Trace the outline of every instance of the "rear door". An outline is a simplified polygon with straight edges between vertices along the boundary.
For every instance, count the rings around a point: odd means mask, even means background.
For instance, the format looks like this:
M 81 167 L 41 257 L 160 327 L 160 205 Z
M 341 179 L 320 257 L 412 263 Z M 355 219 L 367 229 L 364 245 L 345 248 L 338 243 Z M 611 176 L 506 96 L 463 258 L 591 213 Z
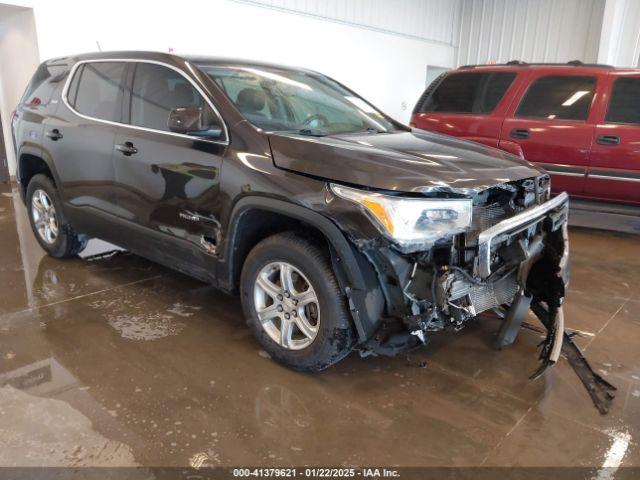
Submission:
M 126 126 L 122 126 L 117 133 L 114 148 L 114 158 L 119 214 L 133 228 L 143 227 L 137 231 L 143 235 L 131 237 L 132 248 L 144 249 L 145 253 L 175 265 L 206 266 L 214 257 L 220 234 L 219 214 L 221 207 L 220 183 L 222 162 L 228 143 L 227 133 L 222 120 L 194 82 L 178 70 L 168 65 L 140 61 L 131 64 L 132 70 L 128 84 L 125 115 Z M 204 132 L 218 131 L 216 137 L 199 131 L 189 134 L 173 133 L 168 126 L 169 115 L 174 108 L 198 107 L 205 112 L 206 126 Z
M 603 115 L 596 126 L 595 141 L 592 148 L 590 166 L 585 189 L 586 196 L 596 199 L 640 204 L 640 73 L 612 72 L 607 79 L 608 103 L 604 101 Z
M 496 70 L 488 71 L 467 71 L 450 73 L 441 79 L 436 79 L 437 85 L 429 87 L 414 109 L 412 123 L 418 128 L 454 136 L 496 147 L 498 146 L 501 125 L 506 110 L 517 87 L 516 79 L 519 74 L 515 71 Z
M 585 177 L 589 162 L 590 149 L 596 127 L 589 121 L 598 81 L 596 75 L 551 73 L 548 70 L 531 74 L 529 86 L 519 103 L 514 103 L 508 116 L 502 125 L 500 147 L 505 150 L 522 154 L 526 160 L 541 165 L 552 175 L 552 187 L 554 194 L 566 190 L 569 194 L 579 196 L 584 193 Z
M 60 190 L 64 200 L 76 208 L 69 212 L 73 215 L 91 214 L 94 209 L 113 215 L 117 212 L 114 190 L 115 173 L 112 159 L 113 145 L 117 128 L 115 122 L 121 121 L 121 112 L 126 63 L 113 61 L 91 61 L 77 64 L 71 73 L 72 77 L 62 94 L 63 102 L 54 115 L 46 120 L 44 128 L 42 146 L 53 160 L 60 182 Z M 78 222 L 85 225 L 81 218 Z

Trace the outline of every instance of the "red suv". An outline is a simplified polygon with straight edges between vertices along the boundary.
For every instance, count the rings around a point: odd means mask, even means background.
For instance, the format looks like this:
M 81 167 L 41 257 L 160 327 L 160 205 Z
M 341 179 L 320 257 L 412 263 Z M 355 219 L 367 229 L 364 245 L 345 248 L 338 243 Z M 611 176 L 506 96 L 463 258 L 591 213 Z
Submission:
M 465 66 L 441 75 L 424 92 L 413 111 L 412 126 L 459 137 L 496 147 L 521 156 L 545 168 L 552 176 L 553 192 L 567 191 L 572 196 L 585 199 L 640 204 L 640 69 L 621 69 L 600 65 L 588 65 L 580 63 L 532 65 L 514 61 L 503 65 Z

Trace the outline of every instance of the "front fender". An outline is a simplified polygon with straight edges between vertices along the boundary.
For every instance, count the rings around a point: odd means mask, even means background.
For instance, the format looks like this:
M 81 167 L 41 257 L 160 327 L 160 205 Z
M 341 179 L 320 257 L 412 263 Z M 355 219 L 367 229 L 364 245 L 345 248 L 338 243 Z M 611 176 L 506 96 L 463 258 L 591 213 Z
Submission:
M 360 342 L 368 341 L 378 328 L 384 306 L 384 302 L 377 278 L 371 265 L 351 244 L 339 228 L 327 217 L 306 207 L 270 197 L 252 195 L 241 198 L 233 207 L 221 253 L 218 274 L 220 281 L 230 286 L 235 283 L 235 266 L 238 261 L 236 257 L 238 253 L 233 247 L 237 237 L 238 227 L 244 213 L 250 210 L 262 210 L 280 214 L 312 226 L 321 232 L 328 242 L 332 256 L 332 263 L 341 288 L 347 299 Z

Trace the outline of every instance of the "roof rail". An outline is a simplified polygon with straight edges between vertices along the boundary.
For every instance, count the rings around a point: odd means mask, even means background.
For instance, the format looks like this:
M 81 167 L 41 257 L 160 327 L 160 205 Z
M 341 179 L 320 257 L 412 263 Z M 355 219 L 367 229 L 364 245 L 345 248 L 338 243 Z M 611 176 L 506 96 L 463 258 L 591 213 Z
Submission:
M 585 63 L 579 60 L 572 60 L 565 63 L 530 63 L 514 59 L 501 64 L 474 64 L 461 66 L 459 69 L 464 69 L 480 67 L 505 66 L 517 66 L 521 67 L 536 66 L 570 66 L 579 67 L 602 68 L 615 68 L 614 66 L 605 64 L 589 63 Z

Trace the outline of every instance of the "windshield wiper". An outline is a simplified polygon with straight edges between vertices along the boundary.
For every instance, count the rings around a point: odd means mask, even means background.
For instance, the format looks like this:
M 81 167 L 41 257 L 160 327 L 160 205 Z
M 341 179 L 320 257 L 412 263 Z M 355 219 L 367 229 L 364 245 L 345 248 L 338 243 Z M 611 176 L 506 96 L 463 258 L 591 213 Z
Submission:
M 319 136 L 317 137 L 327 136 L 328 134 L 319 130 L 312 129 L 308 128 L 303 128 L 305 129 L 301 129 L 296 132 L 297 133 L 304 135 L 313 136 Z
M 368 127 L 365 131 L 372 134 L 376 133 L 377 134 L 387 133 L 391 133 L 387 130 L 380 130 L 372 127 Z

